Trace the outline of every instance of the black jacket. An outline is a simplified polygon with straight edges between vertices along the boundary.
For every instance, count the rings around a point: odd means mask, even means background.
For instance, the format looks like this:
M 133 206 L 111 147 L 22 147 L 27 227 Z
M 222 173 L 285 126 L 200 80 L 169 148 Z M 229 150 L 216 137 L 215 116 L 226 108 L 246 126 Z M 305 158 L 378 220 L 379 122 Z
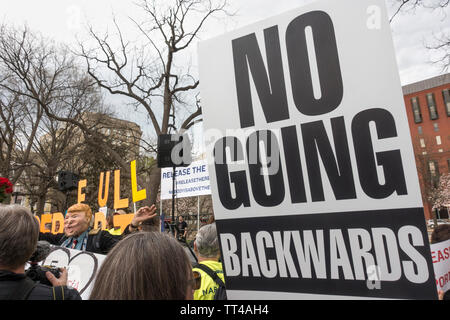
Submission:
M 102 230 L 98 229 L 94 229 L 89 232 L 87 241 L 86 246 L 86 251 L 94 253 L 106 255 L 113 246 L 123 237 L 121 236 L 116 236 L 111 234 L 107 231 Z M 68 238 L 63 234 L 57 234 L 55 235 L 51 233 L 40 233 L 39 240 L 44 240 L 54 245 L 59 246 Z
M 37 283 L 27 296 L 26 300 L 82 300 L 82 299 L 77 290 L 65 286 L 61 287 L 52 287 L 38 283 Z M 11 295 L 15 293 L 22 284 L 26 281 L 32 281 L 26 278 L 25 274 L 16 274 L 9 271 L 0 270 L 0 300 L 10 300 L 14 298 Z M 16 297 L 13 299 L 17 300 L 21 298 Z

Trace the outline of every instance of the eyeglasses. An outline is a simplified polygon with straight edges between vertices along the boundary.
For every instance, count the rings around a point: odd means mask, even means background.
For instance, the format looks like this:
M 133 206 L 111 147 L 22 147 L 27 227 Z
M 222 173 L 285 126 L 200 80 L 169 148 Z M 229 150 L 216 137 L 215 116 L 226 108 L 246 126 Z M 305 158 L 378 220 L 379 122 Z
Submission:
M 197 290 L 200 289 L 201 285 L 201 276 L 199 272 L 195 271 L 193 271 L 193 279 L 189 279 L 189 283 L 193 290 Z

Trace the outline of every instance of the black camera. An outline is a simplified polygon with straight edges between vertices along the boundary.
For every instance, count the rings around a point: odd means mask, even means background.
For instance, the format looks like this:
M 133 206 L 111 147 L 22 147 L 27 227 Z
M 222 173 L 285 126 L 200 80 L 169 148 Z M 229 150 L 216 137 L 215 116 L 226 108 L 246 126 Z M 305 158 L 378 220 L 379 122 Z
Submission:
M 45 260 L 48 255 L 50 254 L 51 250 L 50 244 L 45 241 L 38 241 L 37 246 L 35 251 L 32 255 L 29 260 L 30 267 L 27 269 L 26 274 L 27 277 L 34 281 L 45 285 L 52 286 L 52 285 L 49 281 L 46 276 L 46 272 L 49 271 L 57 278 L 61 277 L 59 269 L 51 266 L 39 266 L 38 262 Z
M 46 272 L 48 271 L 52 273 L 56 278 L 60 278 L 60 272 L 58 268 L 56 268 L 49 266 L 40 266 L 36 264 L 35 265 L 31 265 L 31 266 L 26 272 L 26 276 L 32 280 L 36 282 L 38 282 L 45 285 L 52 286 L 52 285 L 49 281 L 46 276 Z

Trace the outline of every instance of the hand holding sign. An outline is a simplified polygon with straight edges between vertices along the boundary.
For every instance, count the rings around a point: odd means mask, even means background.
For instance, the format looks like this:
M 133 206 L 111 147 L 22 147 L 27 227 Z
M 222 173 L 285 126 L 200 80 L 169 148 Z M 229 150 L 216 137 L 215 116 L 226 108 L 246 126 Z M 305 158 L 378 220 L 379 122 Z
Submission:
M 156 207 L 157 206 L 153 205 L 150 207 L 146 206 L 139 209 L 135 214 L 131 223 L 134 226 L 136 226 L 144 221 L 155 217 L 156 215 Z

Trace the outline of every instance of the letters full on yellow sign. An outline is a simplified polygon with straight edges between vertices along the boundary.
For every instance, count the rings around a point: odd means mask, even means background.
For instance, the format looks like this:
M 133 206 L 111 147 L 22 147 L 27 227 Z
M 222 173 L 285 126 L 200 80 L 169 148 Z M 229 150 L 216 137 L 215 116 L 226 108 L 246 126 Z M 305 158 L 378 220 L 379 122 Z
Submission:
M 99 207 L 105 207 L 108 199 L 109 189 L 110 175 L 110 171 L 105 172 L 100 173 L 98 189 L 98 201 Z M 146 189 L 138 190 L 137 179 L 136 160 L 133 160 L 130 164 L 131 180 L 131 184 L 132 198 L 134 203 L 140 201 L 145 200 L 147 197 Z M 121 199 L 120 190 L 120 170 L 114 170 L 114 209 L 128 208 L 129 204 L 129 199 L 125 198 Z M 83 190 L 87 185 L 87 180 L 80 180 L 78 186 L 78 203 L 81 203 L 85 201 L 86 195 Z
M 64 232 L 64 215 L 59 212 L 58 213 L 48 214 L 42 214 L 40 218 L 36 216 L 36 218 L 40 224 L 40 232 L 45 233 L 51 233 L 56 234 Z M 98 203 L 99 207 L 106 207 L 109 193 L 111 171 L 100 172 L 98 190 Z M 130 163 L 131 181 L 131 192 L 133 203 L 144 200 L 148 197 L 145 189 L 138 190 L 137 180 L 136 159 Z M 114 208 L 115 210 L 129 207 L 129 198 L 125 198 L 121 199 L 120 190 L 120 170 L 114 170 Z M 126 226 L 131 223 L 134 213 L 130 214 L 118 215 L 113 216 L 113 222 L 115 227 L 120 227 L 122 232 L 123 232 Z M 107 227 L 107 223 L 105 215 L 101 211 L 94 214 L 94 229 L 100 229 L 105 230 Z M 84 190 L 87 186 L 87 179 L 79 180 L 78 189 L 77 203 L 83 203 L 86 199 L 86 194 Z M 51 228 L 45 226 L 51 223 Z
M 58 234 L 64 232 L 64 217 L 62 213 L 55 213 L 51 214 L 42 214 L 40 220 L 38 216 L 34 216 L 40 224 L 40 233 L 47 233 Z M 120 227 L 120 231 L 121 233 L 125 230 L 126 226 L 130 224 L 134 216 L 134 212 L 130 214 L 116 215 L 113 218 L 113 223 L 115 227 Z M 94 223 L 93 228 L 96 229 L 107 230 L 107 223 L 106 218 L 103 212 L 96 212 L 94 218 Z M 51 223 L 51 227 L 46 226 Z

